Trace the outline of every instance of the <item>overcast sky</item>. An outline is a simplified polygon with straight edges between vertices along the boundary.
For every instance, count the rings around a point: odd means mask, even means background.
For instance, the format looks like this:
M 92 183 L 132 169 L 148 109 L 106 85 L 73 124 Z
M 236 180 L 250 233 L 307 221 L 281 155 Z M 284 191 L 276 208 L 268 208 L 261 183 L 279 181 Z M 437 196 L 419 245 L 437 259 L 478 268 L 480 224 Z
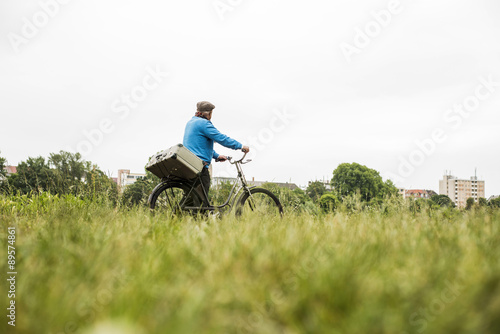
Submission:
M 438 182 L 446 170 L 461 178 L 471 178 L 477 167 L 477 175 L 486 181 L 486 197 L 500 194 L 500 3 L 496 0 L 447 0 L 399 1 L 197 0 L 187 1 L 133 0 L 45 0 L 35 1 L 1 0 L 0 5 L 0 153 L 13 166 L 31 156 L 46 156 L 60 150 L 78 150 L 102 169 L 116 176 L 118 168 L 142 173 L 150 155 L 182 141 L 185 124 L 194 114 L 196 102 L 207 99 L 216 105 L 212 121 L 220 131 L 251 147 L 254 161 L 243 168 L 248 178 L 306 185 L 308 180 L 329 179 L 339 163 L 356 162 L 377 170 L 386 178 L 391 177 L 398 187 L 439 190 Z M 236 175 L 228 163 L 214 165 L 214 175 Z M 216 145 L 218 153 L 236 156 L 241 154 Z

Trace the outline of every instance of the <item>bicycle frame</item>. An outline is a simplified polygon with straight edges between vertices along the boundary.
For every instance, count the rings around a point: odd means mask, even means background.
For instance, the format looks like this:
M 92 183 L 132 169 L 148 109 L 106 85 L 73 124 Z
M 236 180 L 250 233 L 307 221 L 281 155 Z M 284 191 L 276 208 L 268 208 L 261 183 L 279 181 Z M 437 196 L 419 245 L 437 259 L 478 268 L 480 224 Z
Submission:
M 256 186 L 249 186 L 244 175 L 241 165 L 249 162 L 252 160 L 243 161 L 247 153 L 245 153 L 242 158 L 236 161 L 231 162 L 232 158 L 228 156 L 228 160 L 231 164 L 235 165 L 238 173 L 237 176 L 237 180 L 234 184 L 227 199 L 225 203 L 221 205 L 215 206 L 210 205 L 205 207 L 186 207 L 183 209 L 190 210 L 200 210 L 198 211 L 221 209 L 229 205 L 231 211 L 234 207 L 235 203 L 242 195 L 238 195 L 243 191 L 244 192 L 250 193 L 250 189 L 254 188 Z M 201 184 L 201 180 L 202 179 L 198 178 L 199 183 L 194 182 L 188 194 L 189 195 L 192 191 L 196 191 L 195 188 L 199 184 Z M 202 185 L 203 193 L 208 203 L 208 197 L 205 190 Z M 238 189 L 235 191 L 236 187 Z

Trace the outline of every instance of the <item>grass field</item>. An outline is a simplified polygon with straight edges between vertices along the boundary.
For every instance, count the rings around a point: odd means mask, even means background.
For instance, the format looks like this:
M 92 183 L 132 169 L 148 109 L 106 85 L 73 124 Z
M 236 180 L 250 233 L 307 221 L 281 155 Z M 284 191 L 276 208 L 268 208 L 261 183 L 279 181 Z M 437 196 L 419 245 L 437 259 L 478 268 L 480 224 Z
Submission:
M 500 212 L 481 210 L 466 212 L 452 210 L 411 213 L 403 207 L 383 211 L 340 212 L 332 214 L 287 213 L 283 219 L 272 217 L 264 221 L 251 216 L 195 219 L 191 218 L 168 219 L 160 215 L 151 216 L 145 208 L 117 209 L 108 203 L 44 194 L 38 198 L 0 197 L 0 217 L 2 224 L 2 277 L 6 277 L 7 263 L 8 227 L 16 227 L 16 327 L 6 325 L 8 320 L 3 314 L 2 327 L 9 333 L 349 333 L 500 333 Z M 3 300 L 8 301 L 6 289 L 2 289 Z

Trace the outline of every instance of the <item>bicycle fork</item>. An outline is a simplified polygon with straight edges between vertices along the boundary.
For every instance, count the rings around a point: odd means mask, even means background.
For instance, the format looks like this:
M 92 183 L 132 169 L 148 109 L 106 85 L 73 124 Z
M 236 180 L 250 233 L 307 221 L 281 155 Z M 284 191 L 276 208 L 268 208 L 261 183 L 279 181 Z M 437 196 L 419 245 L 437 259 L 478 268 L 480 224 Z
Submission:
M 255 209 L 254 199 L 251 192 L 245 177 L 242 171 L 240 163 L 235 163 L 238 172 L 238 176 L 241 180 L 243 189 L 243 193 L 247 192 L 249 196 L 248 201 L 251 210 L 254 211 Z M 242 206 L 245 203 L 241 203 Z

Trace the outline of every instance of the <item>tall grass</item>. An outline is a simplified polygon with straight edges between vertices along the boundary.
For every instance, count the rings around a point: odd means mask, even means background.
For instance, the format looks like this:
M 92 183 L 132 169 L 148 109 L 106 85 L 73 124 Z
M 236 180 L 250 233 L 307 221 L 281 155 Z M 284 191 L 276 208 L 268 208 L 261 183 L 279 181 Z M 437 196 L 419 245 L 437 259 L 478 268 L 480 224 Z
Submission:
M 17 324 L 14 333 L 377 333 L 499 333 L 500 328 L 500 215 L 498 211 L 477 210 L 469 212 L 429 210 L 413 213 L 402 203 L 387 204 L 377 209 L 349 210 L 342 206 L 336 213 L 287 213 L 283 219 L 274 216 L 261 221 L 252 216 L 195 219 L 190 217 L 168 219 L 160 214 L 151 215 L 145 208 L 117 209 L 104 200 L 87 200 L 72 196 L 54 196 L 43 194 L 37 197 L 0 197 L 0 219 L 4 228 L 1 235 L 2 247 L 6 247 L 6 226 L 17 226 Z M 6 255 L 0 261 L 5 269 Z

